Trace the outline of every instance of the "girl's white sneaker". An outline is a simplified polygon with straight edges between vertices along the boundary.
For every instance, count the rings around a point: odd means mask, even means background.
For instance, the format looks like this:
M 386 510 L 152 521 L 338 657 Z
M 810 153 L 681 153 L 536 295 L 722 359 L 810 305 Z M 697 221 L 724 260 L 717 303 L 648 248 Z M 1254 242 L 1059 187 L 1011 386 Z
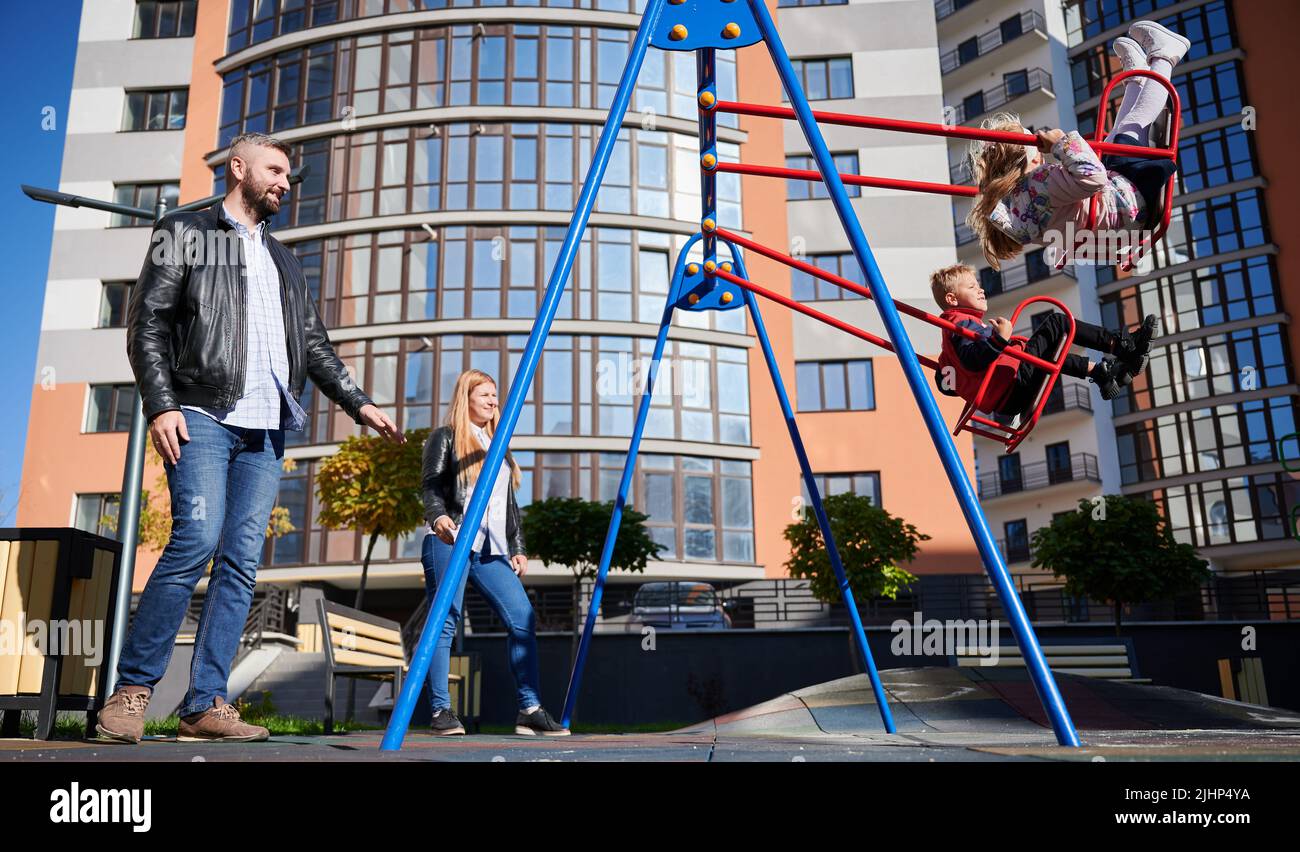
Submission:
M 1135 40 L 1127 37 L 1119 37 L 1114 41 L 1113 46 L 1114 53 L 1120 60 L 1124 71 L 1139 70 L 1146 70 L 1150 68 L 1145 51 Z
M 1156 59 L 1164 59 L 1175 65 L 1179 62 L 1191 47 L 1191 42 L 1186 38 L 1154 21 L 1137 21 L 1129 27 L 1128 33 L 1140 46 L 1144 52 L 1148 63 Z

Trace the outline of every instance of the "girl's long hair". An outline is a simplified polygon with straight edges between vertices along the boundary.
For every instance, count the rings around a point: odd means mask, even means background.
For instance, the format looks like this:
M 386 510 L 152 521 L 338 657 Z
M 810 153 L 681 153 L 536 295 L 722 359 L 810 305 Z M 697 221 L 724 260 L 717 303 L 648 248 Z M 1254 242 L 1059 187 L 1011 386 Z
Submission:
M 469 398 L 474 389 L 485 383 L 496 384 L 490 375 L 476 369 L 470 369 L 461 373 L 455 385 L 445 424 L 453 430 L 453 444 L 459 467 L 457 474 L 466 483 L 476 483 L 487 453 L 473 434 L 469 413 Z M 522 474 L 512 458 L 508 457 L 511 473 L 511 481 L 514 488 L 519 489 Z M 499 405 L 490 421 L 484 428 L 489 437 L 493 437 L 499 419 L 500 409 Z
M 970 145 L 970 168 L 979 192 L 965 221 L 980 241 L 985 258 L 994 269 L 1000 269 L 1000 261 L 1018 255 L 1024 248 L 1022 244 L 998 228 L 989 218 L 998 203 L 1011 194 L 1023 176 L 1026 159 L 1025 146 L 1011 143 L 977 142 Z M 1002 112 L 986 118 L 981 124 L 981 129 L 1024 133 L 1025 129 L 1015 114 Z

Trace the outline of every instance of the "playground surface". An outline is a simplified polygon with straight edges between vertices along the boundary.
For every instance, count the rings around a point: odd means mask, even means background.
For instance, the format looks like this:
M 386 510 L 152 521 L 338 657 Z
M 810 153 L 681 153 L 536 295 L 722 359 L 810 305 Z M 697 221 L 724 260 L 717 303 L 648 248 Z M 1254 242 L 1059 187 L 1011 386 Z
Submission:
M 434 737 L 420 730 L 410 731 L 400 752 L 380 752 L 381 730 L 330 736 L 285 736 L 254 744 L 183 744 L 166 737 L 147 738 L 139 746 L 73 741 L 0 740 L 0 761 L 261 762 L 391 761 L 640 761 L 644 762 L 847 761 L 888 762 L 1033 761 L 1300 761 L 1300 713 L 1240 703 L 1179 689 L 1105 681 L 1057 673 L 1058 683 L 1085 746 L 1076 750 L 1058 747 L 1024 669 L 914 668 L 881 671 L 899 733 L 884 733 L 866 675 L 857 675 L 794 691 L 749 708 L 668 733 L 579 735 L 548 739 L 505 736 Z

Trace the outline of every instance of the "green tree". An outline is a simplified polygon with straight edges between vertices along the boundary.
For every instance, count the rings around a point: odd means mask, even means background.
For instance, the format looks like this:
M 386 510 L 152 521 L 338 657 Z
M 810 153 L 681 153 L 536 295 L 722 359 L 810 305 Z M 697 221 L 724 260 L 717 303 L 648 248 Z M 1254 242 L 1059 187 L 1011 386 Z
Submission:
M 381 536 L 391 540 L 412 532 L 424 521 L 421 483 L 423 446 L 430 429 L 407 430 L 405 443 L 394 444 L 377 435 L 349 437 L 335 454 L 322 462 L 316 474 L 317 497 L 323 506 L 317 521 L 324 527 L 331 529 L 353 529 L 369 537 L 363 561 L 363 567 L 354 606 L 362 610 L 369 566 L 376 543 Z
M 597 502 L 574 498 L 554 497 L 532 503 L 523 509 L 522 524 L 528 554 L 547 565 L 566 566 L 573 574 L 572 609 L 574 616 L 572 654 L 576 655 L 580 632 L 581 582 L 597 575 L 605 538 L 614 509 L 614 501 Z M 664 546 L 653 541 L 644 524 L 648 516 L 625 505 L 621 517 L 616 542 L 611 556 L 610 569 L 632 572 L 643 572 L 648 560 L 657 558 Z
M 823 505 L 855 602 L 880 597 L 893 599 L 918 578 L 899 565 L 912 561 L 918 550 L 918 542 L 931 539 L 911 525 L 872 503 L 869 497 L 845 493 L 823 498 Z M 785 527 L 784 537 L 791 547 L 791 555 L 785 566 L 791 577 L 809 579 L 811 590 L 816 598 L 825 603 L 832 603 L 842 598 L 820 528 L 811 506 L 806 506 L 801 520 Z
M 1168 597 L 1197 588 L 1212 575 L 1205 560 L 1198 558 L 1192 545 L 1177 542 L 1154 503 L 1144 499 L 1113 494 L 1098 503 L 1082 498 L 1076 511 L 1056 517 L 1050 526 L 1036 530 L 1032 536 L 1033 566 L 1049 568 L 1057 578 L 1064 577 L 1066 594 L 1110 603 L 1114 609 L 1116 633 L 1120 632 L 1123 605 Z

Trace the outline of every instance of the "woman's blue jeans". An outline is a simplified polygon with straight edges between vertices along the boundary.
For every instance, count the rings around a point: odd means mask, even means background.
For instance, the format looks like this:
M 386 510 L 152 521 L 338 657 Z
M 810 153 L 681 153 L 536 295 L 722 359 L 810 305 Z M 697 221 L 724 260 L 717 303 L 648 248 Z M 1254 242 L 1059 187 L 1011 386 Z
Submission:
M 520 711 L 539 704 L 539 672 L 534 611 L 522 584 L 504 555 L 490 553 L 486 536 L 483 553 L 470 552 L 468 569 L 462 576 L 434 651 L 426 682 L 431 707 L 434 713 L 451 707 L 448 685 L 451 646 L 461 614 L 467 578 L 494 609 L 507 628 L 507 645 Z M 423 540 L 422 553 L 427 599 L 431 603 L 448 567 L 453 547 L 430 532 Z

